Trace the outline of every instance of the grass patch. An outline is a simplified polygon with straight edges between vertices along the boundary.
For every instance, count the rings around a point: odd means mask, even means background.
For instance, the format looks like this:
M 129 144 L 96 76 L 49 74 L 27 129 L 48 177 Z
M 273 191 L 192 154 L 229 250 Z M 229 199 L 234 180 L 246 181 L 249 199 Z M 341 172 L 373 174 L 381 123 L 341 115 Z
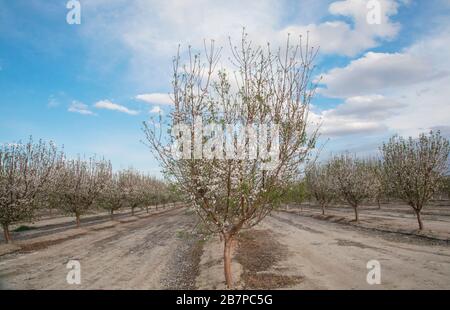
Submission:
M 178 230 L 176 233 L 176 235 L 178 239 L 187 240 L 192 239 L 194 236 L 195 235 L 190 232 L 182 230 Z
M 13 232 L 20 232 L 32 230 L 37 229 L 34 227 L 23 225 L 20 226 L 13 230 Z

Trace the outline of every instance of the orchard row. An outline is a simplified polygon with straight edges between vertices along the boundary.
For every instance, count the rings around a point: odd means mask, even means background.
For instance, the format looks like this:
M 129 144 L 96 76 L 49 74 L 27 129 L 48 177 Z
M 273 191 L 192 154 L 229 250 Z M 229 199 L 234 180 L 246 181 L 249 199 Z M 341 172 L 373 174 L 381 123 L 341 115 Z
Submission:
M 131 168 L 125 170 L 114 172 L 110 161 L 103 159 L 78 157 L 74 159 L 67 159 L 63 151 L 59 150 L 53 143 L 48 143 L 41 141 L 35 142 L 31 139 L 26 143 L 9 144 L 0 146 L 0 222 L 2 226 L 6 242 L 11 242 L 10 226 L 15 223 L 34 220 L 39 210 L 58 209 L 65 213 L 75 217 L 77 226 L 80 226 L 80 218 L 87 213 L 100 209 L 108 210 L 113 218 L 114 212 L 122 208 L 130 208 L 133 215 L 136 208 L 146 208 L 148 213 L 149 206 L 168 203 L 175 201 L 174 192 L 169 190 L 169 186 L 156 178 L 139 172 Z
M 305 177 L 301 182 L 297 182 L 289 188 L 289 193 L 285 198 L 285 202 L 300 202 L 306 198 L 315 200 L 325 215 L 325 208 L 333 203 L 344 202 L 354 209 L 355 221 L 359 220 L 358 208 L 364 203 L 371 201 L 376 201 L 380 207 L 380 200 L 393 199 L 398 199 L 409 205 L 416 216 L 420 231 L 424 227 L 421 215 L 422 210 L 433 196 L 439 194 L 450 195 L 450 191 L 448 171 L 449 141 L 441 136 L 439 132 L 421 135 L 418 139 L 410 138 L 406 139 L 396 136 L 380 147 L 381 156 L 369 158 L 360 158 L 347 154 L 333 157 L 326 162 L 310 164 L 306 170 Z

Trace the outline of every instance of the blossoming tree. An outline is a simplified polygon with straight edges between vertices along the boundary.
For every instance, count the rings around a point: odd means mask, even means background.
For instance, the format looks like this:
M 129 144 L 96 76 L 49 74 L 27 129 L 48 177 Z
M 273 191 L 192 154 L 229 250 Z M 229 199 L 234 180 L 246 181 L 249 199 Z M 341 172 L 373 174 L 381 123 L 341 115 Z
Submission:
M 422 209 L 429 200 L 439 189 L 442 184 L 445 175 L 448 171 L 448 160 L 450 149 L 449 141 L 445 138 L 441 136 L 440 132 L 431 132 L 427 135 L 422 133 L 417 140 L 410 137 L 407 139 L 397 136 L 392 137 L 387 143 L 383 144 L 381 149 L 383 154 L 385 172 L 395 195 L 410 205 L 413 209 L 418 221 L 419 230 L 423 230 L 423 224 L 421 216 Z
M 143 123 L 148 144 L 161 165 L 168 178 L 177 183 L 178 187 L 210 232 L 220 234 L 224 244 L 224 273 L 227 287 L 232 287 L 231 264 L 232 246 L 238 233 L 257 224 L 276 207 L 283 190 L 298 176 L 305 159 L 315 144 L 317 129 L 308 130 L 310 123 L 308 119 L 309 105 L 315 91 L 315 85 L 311 81 L 314 59 L 318 51 L 301 40 L 293 45 L 288 37 L 286 45 L 273 52 L 269 43 L 266 47 L 255 46 L 244 32 L 240 43 L 235 47 L 230 39 L 230 62 L 219 65 L 222 49 L 217 49 L 214 42 L 205 45 L 205 55 L 193 52 L 191 48 L 186 52 L 187 60 L 184 65 L 179 51 L 173 62 L 173 96 L 174 110 L 168 122 L 168 128 L 161 122 L 157 124 L 150 122 Z M 226 70 L 227 65 L 234 66 L 234 71 Z M 179 143 L 179 139 L 184 139 L 184 143 Z M 236 127 L 244 129 L 237 132 Z

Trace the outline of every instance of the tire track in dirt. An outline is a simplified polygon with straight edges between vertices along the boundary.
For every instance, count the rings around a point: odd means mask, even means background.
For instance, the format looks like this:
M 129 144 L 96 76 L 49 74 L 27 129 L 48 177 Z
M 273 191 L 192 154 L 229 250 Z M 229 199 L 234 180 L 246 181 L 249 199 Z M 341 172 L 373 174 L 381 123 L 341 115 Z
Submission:
M 431 236 L 425 235 L 421 235 L 416 232 L 408 232 L 397 230 L 365 226 L 346 221 L 344 218 L 336 218 L 334 216 L 330 215 L 324 217 L 320 215 L 308 214 L 303 214 L 293 211 L 286 211 L 280 210 L 279 214 L 283 213 L 299 217 L 300 218 L 308 218 L 323 222 L 323 225 L 328 225 L 328 227 L 337 227 L 351 231 L 358 231 L 362 234 L 365 234 L 369 236 L 377 236 L 389 241 L 404 243 L 420 244 L 427 245 L 449 245 L 450 241 L 441 239 Z M 271 217 L 278 218 L 274 215 L 271 215 Z M 284 221 L 289 222 L 289 220 L 281 219 Z M 290 221 L 291 225 L 294 222 Z M 294 226 L 299 224 L 293 224 Z
M 98 231 L 92 231 L 76 239 L 66 241 L 35 252 L 23 254 L 21 253 L 9 254 L 0 258 L 0 286 L 5 288 L 26 289 L 158 289 L 165 288 L 166 267 L 177 253 L 183 242 L 177 236 L 177 230 L 193 228 L 195 221 L 195 217 L 187 213 L 182 209 L 174 209 L 163 213 L 139 219 L 138 221 L 117 225 L 109 229 Z M 80 261 L 82 272 L 82 283 L 78 286 L 71 286 L 66 283 L 67 272 L 66 265 L 70 259 L 76 259 Z M 174 269 L 174 274 L 178 274 L 182 271 Z
M 360 230 L 355 226 L 342 225 L 309 217 L 304 217 L 285 212 L 278 212 L 262 221 L 261 229 L 269 229 L 277 241 L 289 248 L 290 252 L 286 260 L 282 261 L 279 265 L 289 270 L 293 273 L 303 276 L 304 280 L 294 287 L 300 289 L 439 289 L 450 288 L 450 248 L 446 245 L 417 240 L 412 242 L 402 236 L 385 238 L 379 233 Z M 368 270 L 365 264 L 374 259 L 380 262 L 382 285 L 370 285 L 365 281 Z

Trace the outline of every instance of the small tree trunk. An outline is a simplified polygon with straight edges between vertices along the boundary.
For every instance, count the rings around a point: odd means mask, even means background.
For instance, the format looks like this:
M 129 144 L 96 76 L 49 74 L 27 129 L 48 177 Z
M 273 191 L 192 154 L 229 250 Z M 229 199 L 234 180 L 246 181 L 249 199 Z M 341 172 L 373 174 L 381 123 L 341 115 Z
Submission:
M 417 219 L 419 226 L 419 230 L 421 230 L 422 231 L 424 227 L 423 224 L 421 217 L 421 211 L 416 209 L 414 209 L 414 210 L 416 214 Z
M 322 215 L 325 215 L 325 205 L 323 204 L 321 204 L 322 211 Z
M 12 240 L 9 229 L 9 225 L 7 224 L 2 224 L 4 234 L 5 242 L 8 243 L 12 242 Z
M 149 207 L 147 205 L 146 209 L 146 213 L 149 213 Z
M 359 222 L 359 219 L 358 206 L 353 206 L 355 215 L 355 222 Z
M 111 220 L 114 220 L 114 210 L 112 209 L 111 208 L 110 213 Z
M 233 284 L 232 282 L 231 263 L 231 257 L 232 243 L 233 239 L 232 236 L 230 236 L 224 235 L 224 272 L 226 283 L 228 289 L 231 289 Z
M 132 207 L 131 210 L 131 215 L 134 216 L 135 212 L 134 211 L 134 207 Z
M 381 208 L 381 206 L 380 199 L 377 199 L 377 203 L 379 211 Z
M 78 229 L 80 226 L 80 214 L 78 213 L 75 214 L 76 218 L 76 225 Z

